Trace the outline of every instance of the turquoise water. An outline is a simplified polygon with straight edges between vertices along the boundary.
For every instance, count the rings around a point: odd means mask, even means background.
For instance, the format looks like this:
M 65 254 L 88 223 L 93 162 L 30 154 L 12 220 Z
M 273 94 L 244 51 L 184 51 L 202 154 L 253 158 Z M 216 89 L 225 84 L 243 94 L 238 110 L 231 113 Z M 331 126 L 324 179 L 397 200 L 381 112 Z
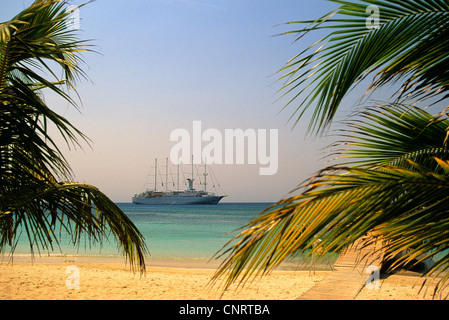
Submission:
M 176 259 L 209 259 L 219 250 L 236 234 L 235 230 L 243 226 L 269 205 L 265 203 L 225 203 L 217 205 L 207 206 L 202 205 L 194 206 L 138 206 L 130 204 L 120 204 L 121 209 L 127 214 L 146 238 L 151 257 L 155 258 Z
M 269 203 L 222 203 L 217 205 L 179 206 L 163 206 L 135 205 L 131 203 L 119 203 L 118 205 L 130 218 L 144 236 L 150 253 L 150 257 L 154 259 L 209 259 L 227 243 L 236 234 L 235 230 L 243 226 L 250 221 L 264 209 L 270 205 Z M 111 236 L 110 241 L 105 241 L 101 246 L 98 244 L 91 247 L 83 243 L 76 249 L 67 237 L 61 241 L 61 247 L 50 253 L 56 255 L 103 256 L 122 256 Z M 30 254 L 27 236 L 23 235 L 15 250 L 15 254 Z

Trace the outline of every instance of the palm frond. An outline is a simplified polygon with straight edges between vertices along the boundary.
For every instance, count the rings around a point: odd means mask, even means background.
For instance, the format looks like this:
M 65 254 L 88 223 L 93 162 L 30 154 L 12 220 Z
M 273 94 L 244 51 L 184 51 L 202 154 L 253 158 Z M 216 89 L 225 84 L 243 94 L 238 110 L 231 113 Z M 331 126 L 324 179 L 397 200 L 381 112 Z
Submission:
M 44 102 L 42 90 L 47 88 L 77 108 L 75 101 L 67 91 L 73 90 L 76 81 L 85 76 L 81 66 L 81 53 L 89 50 L 88 43 L 79 40 L 75 30 L 71 29 L 68 22 L 70 12 L 65 1 L 55 0 L 38 0 L 10 21 L 0 24 L 0 252 L 9 246 L 13 252 L 18 240 L 20 229 L 28 238 L 31 251 L 52 250 L 60 241 L 55 227 L 58 225 L 70 234 L 74 244 L 79 244 L 82 236 L 86 235 L 90 243 L 100 242 L 111 233 L 133 267 L 138 264 L 142 273 L 145 269 L 146 244 L 143 237 L 128 217 L 105 195 L 93 186 L 70 182 L 57 182 L 71 179 L 72 173 L 69 165 L 54 140 L 49 134 L 49 125 L 53 124 L 68 145 L 81 146 L 80 141 L 88 142 L 87 137 L 77 129 L 64 117 L 56 113 Z
M 449 176 L 449 155 L 445 143 L 448 121 L 433 117 L 421 109 L 399 105 L 382 108 L 374 108 L 361 114 L 362 121 L 359 117 L 348 120 L 349 128 L 341 134 L 351 142 L 345 144 L 346 148 L 336 150 L 348 158 L 357 158 L 356 164 L 349 162 L 324 169 L 295 190 L 297 194 L 279 202 L 266 210 L 241 230 L 237 236 L 224 246 L 217 256 L 225 259 L 213 278 L 215 282 L 226 274 L 225 288 L 238 279 L 243 282 L 255 275 L 264 275 L 293 255 L 305 255 L 314 254 L 320 258 L 328 254 L 340 253 L 368 233 L 383 240 L 386 257 L 390 259 L 406 248 L 410 251 L 394 263 L 394 268 L 435 257 L 436 263 L 425 275 L 436 275 L 449 270 L 449 241 L 447 236 L 449 224 Z M 441 280 L 441 284 L 449 279 L 446 274 Z M 318 245 L 314 245 L 316 238 L 322 239 Z
M 449 241 L 446 235 L 449 225 L 448 213 L 449 209 L 449 178 L 445 175 L 439 175 L 433 172 L 422 172 L 395 167 L 383 166 L 379 168 L 357 169 L 348 167 L 328 168 L 306 184 L 308 190 L 301 194 L 279 202 L 250 223 L 231 241 L 225 246 L 218 256 L 225 256 L 224 261 L 214 276 L 216 282 L 222 275 L 227 275 L 226 286 L 237 280 L 244 281 L 252 276 L 267 274 L 290 256 L 300 253 L 304 255 L 315 254 L 321 257 L 329 253 L 338 253 L 351 245 L 358 239 L 370 232 L 375 236 L 381 236 L 388 245 L 384 247 L 388 257 L 392 257 L 405 248 L 413 248 L 412 252 L 396 264 L 404 265 L 414 257 L 423 255 L 427 258 L 443 254 L 437 265 L 430 269 L 428 274 L 439 273 L 449 269 Z M 321 241 L 317 246 L 313 246 L 317 236 Z M 448 280 L 446 275 L 443 280 Z
M 441 116 L 436 117 L 417 107 L 393 103 L 385 105 L 379 105 L 365 108 L 347 121 L 342 121 L 342 129 L 337 132 L 338 140 L 329 147 L 332 151 L 331 156 L 347 165 L 374 165 L 407 166 L 408 160 L 412 160 L 424 166 L 428 165 L 435 169 L 437 165 L 434 160 L 435 157 L 447 159 L 448 155 L 446 136 L 449 129 L 449 121 Z
M 76 32 L 68 27 L 69 12 L 66 8 L 66 4 L 61 1 L 47 0 L 37 1 L 19 14 L 10 21 L 0 24 L 0 90 L 4 125 L 8 124 L 10 131 L 12 123 L 9 119 L 15 119 L 15 124 L 20 125 L 17 131 L 24 130 L 27 124 L 31 136 L 35 130 L 34 137 L 28 140 L 37 142 L 44 141 L 35 150 L 41 150 L 50 157 L 46 159 L 46 167 L 59 177 L 66 178 L 70 176 L 70 168 L 64 157 L 48 134 L 47 128 L 49 122 L 53 123 L 67 143 L 71 143 L 80 147 L 79 139 L 88 142 L 87 138 L 64 118 L 51 110 L 42 100 L 41 88 L 49 89 L 77 108 L 75 101 L 61 87 L 62 83 L 74 89 L 73 81 L 85 74 L 80 67 L 81 58 L 80 53 L 87 51 L 88 47 L 85 41 L 78 40 Z M 63 72 L 62 77 L 58 77 L 53 70 L 55 65 L 59 66 Z M 49 72 L 54 79 L 49 81 L 42 72 Z
M 144 238 L 132 222 L 109 198 L 96 188 L 89 185 L 70 182 L 51 182 L 40 179 L 34 179 L 34 183 L 30 183 L 29 179 L 25 185 L 10 185 L 6 193 L 3 185 L 0 207 L 3 212 L 9 212 L 0 217 L 0 252 L 9 247 L 14 251 L 15 244 L 19 241 L 18 229 L 24 230 L 29 242 L 31 252 L 51 251 L 55 249 L 54 242 L 58 247 L 61 235 L 57 233 L 57 227 L 62 228 L 70 234 L 74 245 L 79 244 L 86 235 L 90 243 L 100 242 L 111 234 L 117 242 L 118 246 L 128 258 L 132 267 L 138 266 L 143 273 L 145 269 L 145 257 L 148 253 Z
M 320 131 L 329 125 L 342 101 L 349 91 L 371 74 L 374 80 L 368 90 L 372 90 L 387 83 L 400 82 L 400 87 L 396 96 L 411 99 L 424 99 L 438 95 L 445 99 L 449 86 L 448 59 L 447 54 L 449 47 L 449 4 L 445 1 L 398 0 L 390 1 L 381 1 L 369 0 L 351 1 L 330 0 L 340 5 L 338 9 L 319 19 L 312 21 L 296 21 L 289 24 L 308 24 L 305 28 L 285 33 L 296 34 L 299 39 L 308 33 L 320 30 L 330 30 L 326 36 L 290 60 L 286 66 L 279 71 L 282 75 L 279 79 L 286 82 L 281 89 L 283 96 L 294 94 L 285 107 L 299 100 L 294 116 L 299 120 L 312 103 L 316 103 L 309 129 Z M 380 12 L 379 28 L 368 28 L 366 24 L 371 13 L 366 13 L 369 5 L 377 5 Z

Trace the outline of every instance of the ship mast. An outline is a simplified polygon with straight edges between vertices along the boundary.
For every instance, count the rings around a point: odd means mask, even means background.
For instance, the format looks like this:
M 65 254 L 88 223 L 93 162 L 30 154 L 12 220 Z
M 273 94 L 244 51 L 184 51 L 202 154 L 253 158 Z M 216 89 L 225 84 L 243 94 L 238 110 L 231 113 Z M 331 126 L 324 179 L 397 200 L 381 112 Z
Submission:
M 180 189 L 179 185 L 180 173 L 180 165 L 178 162 L 177 169 L 177 191 L 181 190 Z
M 189 184 L 189 190 L 192 191 L 194 190 L 193 186 L 194 176 L 194 167 L 193 160 L 193 156 L 192 154 L 191 170 L 191 178 L 187 180 Z
M 168 158 L 166 158 L 166 162 L 165 175 L 165 192 L 169 191 L 168 190 Z
M 204 192 L 207 192 L 207 183 L 206 179 L 207 173 L 207 169 L 206 158 L 205 160 L 204 171 L 203 176 L 204 174 Z
M 191 169 L 191 177 L 193 183 L 194 180 L 194 157 L 192 154 Z
M 155 176 L 154 187 L 154 191 L 157 192 L 157 157 L 155 160 Z

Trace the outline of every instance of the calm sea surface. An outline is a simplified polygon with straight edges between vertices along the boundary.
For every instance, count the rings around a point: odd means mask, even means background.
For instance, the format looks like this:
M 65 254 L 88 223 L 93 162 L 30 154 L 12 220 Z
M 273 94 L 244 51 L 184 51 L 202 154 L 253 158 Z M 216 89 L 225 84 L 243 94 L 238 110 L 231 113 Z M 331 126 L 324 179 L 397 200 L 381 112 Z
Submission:
M 268 207 L 270 203 L 221 203 L 217 205 L 179 206 L 163 206 L 135 205 L 131 203 L 118 203 L 119 207 L 127 214 L 144 236 L 152 259 L 174 259 L 178 260 L 187 259 L 209 259 L 218 251 L 236 234 L 235 230 L 249 222 L 264 209 Z M 101 245 L 95 245 L 91 247 L 82 243 L 78 248 L 74 248 L 68 238 L 61 241 L 61 249 L 57 248 L 52 254 L 87 256 L 122 256 L 111 236 L 110 241 L 106 241 Z M 30 254 L 27 236 L 23 235 L 15 251 L 16 254 Z
M 132 220 L 141 232 L 145 236 L 150 253 L 153 258 L 178 259 L 209 259 L 219 250 L 236 234 L 235 230 L 245 225 L 270 204 L 264 203 L 223 203 L 218 205 L 154 206 L 139 206 L 131 204 L 118 204 L 121 208 Z

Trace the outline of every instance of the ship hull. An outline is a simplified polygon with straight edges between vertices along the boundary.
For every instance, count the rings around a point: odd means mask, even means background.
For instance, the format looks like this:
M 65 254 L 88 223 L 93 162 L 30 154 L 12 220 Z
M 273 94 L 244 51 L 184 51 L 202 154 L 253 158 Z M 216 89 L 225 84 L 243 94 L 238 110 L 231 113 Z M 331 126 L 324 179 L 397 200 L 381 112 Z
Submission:
M 218 196 L 196 197 L 184 197 L 165 196 L 161 197 L 142 198 L 136 197 L 132 199 L 134 204 L 143 205 L 215 205 L 219 203 L 219 201 L 225 196 Z

